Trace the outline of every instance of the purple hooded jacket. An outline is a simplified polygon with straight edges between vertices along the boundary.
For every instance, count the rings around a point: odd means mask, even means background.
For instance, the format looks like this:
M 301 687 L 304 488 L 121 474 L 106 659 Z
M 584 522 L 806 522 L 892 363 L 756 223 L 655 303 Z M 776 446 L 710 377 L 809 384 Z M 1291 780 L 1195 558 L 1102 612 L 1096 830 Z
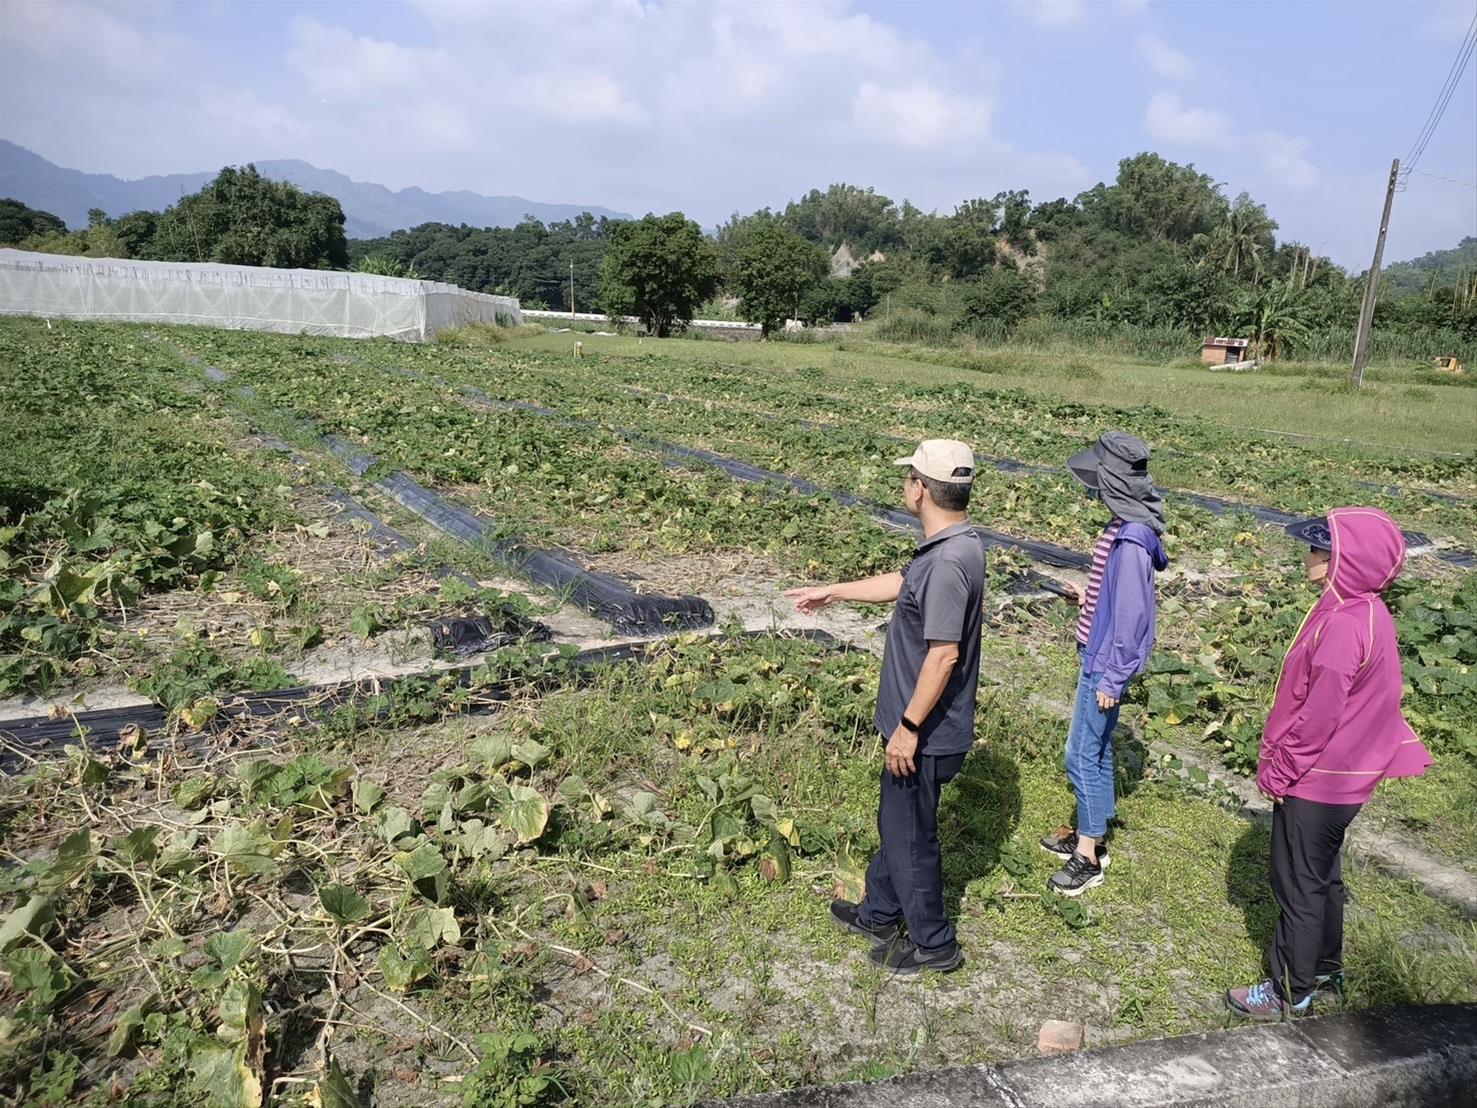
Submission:
M 1153 645 L 1156 631 L 1155 573 L 1168 567 L 1168 559 L 1158 535 L 1146 524 L 1125 521 L 1120 528 L 1107 560 L 1088 639 L 1080 660 L 1083 673 L 1103 673 L 1098 690 L 1120 700 L 1130 680 L 1144 668 Z

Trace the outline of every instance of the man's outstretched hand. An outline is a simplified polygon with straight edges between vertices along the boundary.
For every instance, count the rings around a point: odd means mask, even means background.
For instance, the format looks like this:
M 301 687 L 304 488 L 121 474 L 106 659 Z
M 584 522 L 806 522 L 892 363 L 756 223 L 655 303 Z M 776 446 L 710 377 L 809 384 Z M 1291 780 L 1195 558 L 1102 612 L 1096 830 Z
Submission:
M 918 744 L 918 736 L 899 724 L 895 729 L 885 748 L 885 758 L 887 771 L 898 778 L 909 777 L 916 772 L 916 755 Z
M 837 599 L 831 586 L 817 586 L 793 588 L 785 591 L 783 595 L 794 601 L 796 610 L 802 613 L 810 613 L 834 603 Z

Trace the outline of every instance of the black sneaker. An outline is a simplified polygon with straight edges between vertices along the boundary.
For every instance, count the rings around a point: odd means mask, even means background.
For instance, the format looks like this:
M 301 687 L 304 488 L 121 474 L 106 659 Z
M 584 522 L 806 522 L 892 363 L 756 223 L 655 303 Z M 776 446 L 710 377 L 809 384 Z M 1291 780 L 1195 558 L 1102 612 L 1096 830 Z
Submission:
M 869 939 L 876 945 L 886 945 L 894 942 L 901 936 L 901 926 L 897 921 L 881 926 L 871 927 L 862 923 L 859 918 L 859 904 L 849 901 L 836 899 L 831 902 L 830 913 L 834 922 L 844 928 Z
M 1078 843 L 1078 835 L 1075 829 L 1062 825 L 1051 835 L 1042 837 L 1039 841 L 1041 848 L 1059 857 L 1065 861 L 1075 854 Z M 1099 868 L 1107 869 L 1110 860 L 1106 843 L 1100 840 L 1096 846 Z
M 957 943 L 947 947 L 927 949 L 918 946 L 910 940 L 904 939 L 894 944 L 875 947 L 869 956 L 873 963 L 898 975 L 913 975 L 926 970 L 944 973 L 951 972 L 961 967 L 965 961 Z
M 1061 869 L 1048 880 L 1048 890 L 1072 897 L 1078 896 L 1088 889 L 1103 883 L 1103 867 L 1089 862 L 1079 854 L 1073 853 Z

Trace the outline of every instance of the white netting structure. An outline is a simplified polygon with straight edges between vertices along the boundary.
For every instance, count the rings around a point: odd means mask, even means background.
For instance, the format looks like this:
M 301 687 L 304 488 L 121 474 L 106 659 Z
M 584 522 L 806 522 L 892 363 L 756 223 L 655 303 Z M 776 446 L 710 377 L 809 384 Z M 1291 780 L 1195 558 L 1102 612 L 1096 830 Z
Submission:
M 185 324 L 355 338 L 381 336 L 420 342 L 447 328 L 473 323 L 522 323 L 518 299 L 474 293 L 439 282 L 330 271 L 93 258 L 38 253 L 0 248 L 0 314 L 27 314 L 81 319 Z

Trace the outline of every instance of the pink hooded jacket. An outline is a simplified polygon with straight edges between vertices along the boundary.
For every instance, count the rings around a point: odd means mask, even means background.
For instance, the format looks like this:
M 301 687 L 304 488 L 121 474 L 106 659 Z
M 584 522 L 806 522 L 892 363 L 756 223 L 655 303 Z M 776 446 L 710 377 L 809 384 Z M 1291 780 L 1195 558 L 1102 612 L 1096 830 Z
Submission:
M 1373 508 L 1341 508 L 1328 512 L 1332 549 L 1327 585 L 1296 634 L 1284 660 L 1274 702 L 1265 727 L 1257 776 L 1258 787 L 1271 796 L 1289 796 L 1329 804 L 1363 804 L 1383 778 L 1422 775 L 1433 760 L 1401 714 L 1402 674 L 1394 622 L 1380 595 L 1404 568 L 1405 540 L 1388 515 Z

